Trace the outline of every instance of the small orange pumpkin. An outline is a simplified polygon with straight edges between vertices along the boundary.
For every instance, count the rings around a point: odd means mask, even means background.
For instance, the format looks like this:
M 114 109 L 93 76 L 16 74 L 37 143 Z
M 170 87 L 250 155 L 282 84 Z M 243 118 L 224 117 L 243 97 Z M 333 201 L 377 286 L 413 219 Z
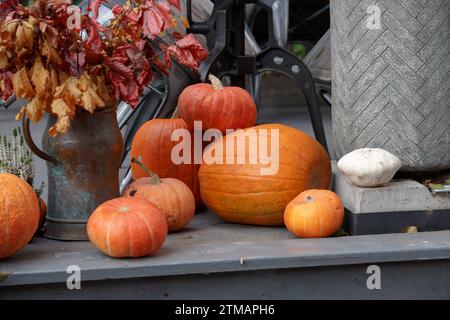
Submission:
M 0 259 L 10 256 L 17 252 L 27 245 L 32 238 L 37 229 L 40 213 L 38 199 L 34 190 L 27 182 L 14 175 L 13 174 L 0 174 Z
M 148 256 L 158 250 L 163 244 L 167 236 L 168 228 L 164 214 L 153 204 L 145 199 L 129 197 L 121 197 L 106 202 L 101 205 L 93 212 L 88 221 L 87 226 L 87 231 L 90 241 L 101 251 L 105 254 L 116 258 Z
M 202 121 L 202 125 L 204 130 L 215 128 L 221 130 L 224 134 L 227 129 L 243 129 L 255 125 L 257 114 L 257 108 L 252 96 L 245 90 L 239 87 L 224 87 L 221 82 L 217 77 L 210 75 L 209 78 L 212 84 L 202 83 L 192 85 L 186 88 L 181 94 L 178 101 L 178 109 L 181 116 L 186 122 L 191 131 L 194 127 L 194 121 Z
M 128 186 L 124 192 L 124 196 L 133 196 L 143 198 L 155 204 L 165 215 L 168 225 L 169 232 L 174 232 L 182 229 L 190 222 L 194 215 L 195 211 L 195 200 L 192 192 L 187 185 L 178 179 L 168 178 L 159 178 L 156 174 L 152 172 L 136 159 L 132 159 L 132 162 L 137 164 L 147 172 L 150 177 L 146 177 L 140 178 L 134 181 Z
M 334 192 L 327 190 L 320 190 L 314 189 L 308 190 L 301 193 L 288 204 L 285 210 L 284 217 L 285 226 L 298 237 L 307 238 L 314 238 L 327 237 L 339 230 L 343 222 L 344 216 L 344 208 L 340 197 Z

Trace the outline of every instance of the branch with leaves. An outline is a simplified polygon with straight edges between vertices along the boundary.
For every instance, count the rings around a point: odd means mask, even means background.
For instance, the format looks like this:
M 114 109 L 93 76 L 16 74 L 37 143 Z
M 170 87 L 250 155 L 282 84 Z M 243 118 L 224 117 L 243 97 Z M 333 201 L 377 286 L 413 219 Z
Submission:
M 94 0 L 89 3 L 88 9 L 85 13 L 75 10 L 70 0 L 35 0 L 31 6 L 27 7 L 14 0 L 6 0 L 0 4 L 0 99 L 7 100 L 12 94 L 29 101 L 27 108 L 22 110 L 32 122 L 39 122 L 45 112 L 52 113 L 58 117 L 58 122 L 48 131 L 51 136 L 66 132 L 78 111 L 83 110 L 90 112 L 116 104 L 119 99 L 133 106 L 137 105 L 145 87 L 154 79 L 157 72 L 167 73 L 171 66 L 171 60 L 174 59 L 194 70 L 198 70 L 199 63 L 207 57 L 207 52 L 193 35 L 185 35 L 177 31 L 179 24 L 186 28 L 186 19 L 178 17 L 180 6 L 179 0 L 130 0 L 123 6 L 114 5 L 113 10 L 114 18 L 106 25 L 100 25 L 97 20 L 100 4 L 106 0 Z M 157 39 L 172 39 L 171 44 Z

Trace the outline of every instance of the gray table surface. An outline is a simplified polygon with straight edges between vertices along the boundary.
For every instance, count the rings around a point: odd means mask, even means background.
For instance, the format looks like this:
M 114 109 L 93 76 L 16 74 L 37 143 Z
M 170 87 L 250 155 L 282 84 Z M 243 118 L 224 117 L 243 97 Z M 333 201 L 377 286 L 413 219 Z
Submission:
M 95 280 L 120 279 L 214 273 L 281 269 L 375 263 L 450 259 L 450 231 L 407 234 L 396 234 L 315 239 L 297 239 L 284 228 L 273 228 L 246 226 L 227 223 L 210 212 L 206 211 L 197 215 L 186 230 L 174 234 L 170 234 L 162 248 L 153 256 L 136 259 L 116 259 L 105 256 L 89 242 L 64 242 L 38 238 L 17 254 L 0 262 L 1 281 L 0 286 L 14 286 L 28 284 L 64 283 L 67 278 L 67 267 L 74 264 L 80 267 L 84 281 Z

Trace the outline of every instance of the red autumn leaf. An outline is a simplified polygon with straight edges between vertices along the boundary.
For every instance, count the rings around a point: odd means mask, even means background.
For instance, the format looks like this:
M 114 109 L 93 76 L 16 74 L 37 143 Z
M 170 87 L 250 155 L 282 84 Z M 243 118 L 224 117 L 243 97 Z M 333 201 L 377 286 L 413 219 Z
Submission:
M 146 42 L 142 40 L 136 43 L 123 45 L 117 48 L 114 52 L 112 57 L 105 59 L 105 64 L 109 66 L 110 68 L 108 75 L 109 81 L 113 87 L 116 94 L 116 99 L 120 99 L 128 103 L 134 107 L 139 103 L 139 98 L 147 84 L 154 79 L 154 74 L 148 61 L 146 56 L 150 51 L 146 51 Z
M 133 72 L 129 67 L 124 64 L 124 59 L 120 57 L 112 57 L 114 58 L 109 58 L 105 59 L 105 64 L 109 66 L 112 70 L 114 72 L 120 75 L 126 79 L 130 80 L 134 78 L 133 73 Z
M 123 7 L 117 4 L 115 4 L 112 9 L 112 12 L 114 15 L 116 17 L 123 13 L 124 10 Z
M 147 60 L 146 59 L 143 65 L 137 78 L 138 83 L 143 87 L 154 80 L 155 80 L 155 74 L 152 72 L 151 67 Z
M 172 18 L 170 14 L 170 6 L 166 3 L 160 2 L 156 2 L 153 0 L 148 0 L 146 4 L 146 9 L 144 13 L 143 34 L 150 39 L 153 39 L 157 36 L 162 32 L 166 31 L 172 24 Z
M 16 10 L 16 6 L 18 5 L 18 0 L 5 0 L 0 3 L 0 18 L 4 19 L 5 18 L 12 12 Z
M 180 0 L 167 0 L 169 4 L 175 7 L 179 10 L 181 10 Z
M 87 55 L 92 56 L 90 55 L 100 54 L 103 50 L 103 42 L 101 36 L 101 28 L 98 23 L 94 18 L 90 17 L 86 17 L 83 21 L 83 28 L 87 31 L 88 35 L 88 39 L 85 43 L 85 48 L 87 52 Z
M 108 79 L 112 86 L 115 94 L 115 98 L 118 100 L 122 100 L 134 107 L 138 104 L 143 90 L 142 86 L 139 86 L 136 80 L 130 80 L 125 78 L 118 73 L 110 72 L 108 74 Z
M 121 6 L 117 4 L 113 6 L 112 11 L 113 14 L 116 18 L 125 12 L 125 21 L 125 23 L 130 23 L 137 24 L 142 16 L 142 12 L 139 8 L 139 10 L 130 10 L 124 11 L 124 8 Z
M 124 53 L 131 62 L 135 63 L 144 59 L 144 55 L 145 41 L 141 40 L 142 41 L 139 41 L 135 44 L 125 45 L 127 46 L 122 46 L 120 49 L 124 51 Z
M 90 0 L 89 3 L 88 7 L 88 11 L 92 12 L 95 19 L 96 18 L 97 20 L 99 13 L 99 9 L 101 5 L 102 1 L 104 3 L 108 3 L 108 0 Z
M 84 67 L 86 63 L 86 54 L 83 52 L 77 53 L 79 52 L 74 52 L 68 57 L 66 59 L 70 66 L 71 74 L 78 76 L 80 76 Z
M 193 34 L 190 34 L 185 37 L 175 42 L 175 44 L 168 47 L 165 52 L 165 60 L 168 65 L 170 65 L 170 58 L 174 58 L 180 63 L 196 71 L 198 70 L 200 62 L 206 59 L 208 55 L 207 51 L 201 44 Z

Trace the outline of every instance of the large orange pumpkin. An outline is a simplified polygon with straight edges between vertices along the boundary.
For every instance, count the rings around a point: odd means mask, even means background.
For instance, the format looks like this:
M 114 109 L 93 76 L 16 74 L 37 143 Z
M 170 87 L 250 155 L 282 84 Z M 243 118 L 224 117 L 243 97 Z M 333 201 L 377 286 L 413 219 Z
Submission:
M 173 132 L 178 129 L 187 129 L 187 125 L 183 119 L 154 119 L 145 123 L 137 132 L 133 141 L 131 151 L 131 157 L 138 159 L 148 168 L 162 178 L 174 178 L 182 181 L 190 188 L 194 195 L 197 207 L 201 207 L 202 203 L 199 190 L 198 173 L 200 164 L 189 163 L 175 164 L 172 160 L 171 156 L 173 148 L 180 142 L 170 140 Z M 134 180 L 148 176 L 148 174 L 136 164 L 132 163 L 132 175 Z
M 168 225 L 169 232 L 179 231 L 187 225 L 193 217 L 195 212 L 195 200 L 192 192 L 187 185 L 178 179 L 170 178 L 160 178 L 141 164 L 148 173 L 149 177 L 140 178 L 134 181 L 128 186 L 124 192 L 124 196 L 140 197 L 149 201 L 156 205 L 165 215 Z M 140 164 L 138 160 L 133 159 L 133 163 Z
M 257 111 L 255 103 L 251 95 L 245 90 L 239 87 L 224 87 L 216 77 L 210 75 L 211 84 L 201 83 L 192 85 L 186 88 L 181 94 L 178 101 L 178 109 L 181 116 L 186 122 L 190 129 L 194 129 L 194 121 L 202 121 L 203 130 L 214 128 L 218 129 L 225 133 L 226 129 L 233 129 L 246 128 L 255 125 L 256 121 Z
M 283 226 L 283 215 L 286 205 L 302 191 L 313 188 L 328 188 L 331 176 L 331 167 L 330 160 L 326 152 L 320 144 L 308 135 L 296 129 L 278 124 L 269 124 L 250 128 L 228 135 L 214 143 L 205 151 L 204 160 L 207 160 L 209 154 L 215 154 L 214 149 L 223 150 L 220 158 L 223 164 L 207 162 L 202 164 L 199 172 L 201 196 L 206 205 L 227 221 L 238 223 L 268 226 Z M 274 150 L 274 158 L 272 162 L 272 168 L 263 162 L 264 158 L 257 150 L 261 150 L 267 135 L 267 151 Z M 250 150 L 257 151 L 255 164 L 250 163 Z M 240 157 L 235 146 L 242 147 L 245 152 L 246 159 Z M 257 138 L 239 142 L 238 137 L 252 136 Z M 276 162 L 276 150 L 278 150 L 279 158 Z M 275 138 L 278 131 L 279 139 Z M 238 160 L 244 163 L 239 164 Z
M 301 193 L 288 204 L 285 210 L 284 217 L 285 226 L 298 237 L 307 238 L 312 238 L 327 237 L 335 233 L 339 229 L 343 222 L 344 216 L 344 208 L 340 197 L 334 192 L 327 190 L 307 190 Z
M 32 238 L 37 229 L 39 220 L 40 212 L 38 199 L 35 192 L 28 183 L 14 175 L 8 174 L 0 174 L 0 259 L 10 256 L 23 248 Z
M 163 244 L 167 236 L 168 228 L 164 214 L 153 204 L 145 199 L 129 197 L 122 197 L 108 201 L 101 205 L 93 212 L 88 221 L 87 226 L 87 231 L 90 241 L 101 251 L 107 255 L 118 258 L 129 257 L 141 257 L 149 255 L 158 250 Z

